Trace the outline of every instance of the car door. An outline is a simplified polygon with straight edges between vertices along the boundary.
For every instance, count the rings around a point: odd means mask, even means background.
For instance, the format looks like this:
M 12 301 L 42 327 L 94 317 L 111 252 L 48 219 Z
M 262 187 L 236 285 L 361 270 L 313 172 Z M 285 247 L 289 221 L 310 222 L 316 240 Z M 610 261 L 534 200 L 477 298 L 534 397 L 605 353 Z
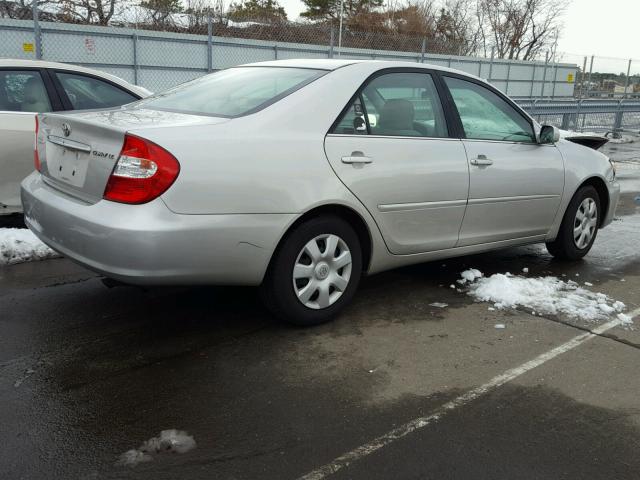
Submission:
M 443 79 L 459 117 L 461 134 L 469 163 L 470 173 L 469 200 L 461 230 L 458 246 L 462 246 L 544 235 L 549 231 L 559 207 L 564 186 L 564 168 L 562 156 L 554 144 L 542 145 L 537 143 L 532 121 L 502 95 L 479 81 L 451 74 L 443 74 Z
M 0 70 L 0 143 L 1 147 L 0 152 L 0 214 L 12 213 L 21 211 L 20 202 L 20 182 L 34 170 L 33 160 L 35 117 L 37 113 L 48 112 L 60 108 L 60 102 L 48 80 L 45 71 L 40 69 L 4 68 Z
M 105 79 L 100 78 L 87 74 L 62 70 L 52 71 L 54 82 L 59 92 L 66 110 L 105 109 L 119 106 L 136 101 L 141 97 Z
M 378 225 L 390 251 L 395 254 L 410 254 L 445 249 L 455 246 L 466 206 L 468 189 L 468 166 L 463 145 L 459 139 L 450 138 L 445 112 L 440 101 L 439 89 L 432 73 L 425 70 L 397 69 L 381 71 L 364 83 L 325 138 L 325 151 L 334 170 L 344 184 L 353 192 L 369 211 Z

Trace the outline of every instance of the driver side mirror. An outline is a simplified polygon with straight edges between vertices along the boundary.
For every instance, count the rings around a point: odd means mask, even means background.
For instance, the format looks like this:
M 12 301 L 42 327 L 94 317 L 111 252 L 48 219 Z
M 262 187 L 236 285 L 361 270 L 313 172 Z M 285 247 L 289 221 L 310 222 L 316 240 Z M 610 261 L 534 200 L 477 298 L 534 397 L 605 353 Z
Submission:
M 560 140 L 560 131 L 557 127 L 549 125 L 543 125 L 540 130 L 538 144 L 554 144 Z

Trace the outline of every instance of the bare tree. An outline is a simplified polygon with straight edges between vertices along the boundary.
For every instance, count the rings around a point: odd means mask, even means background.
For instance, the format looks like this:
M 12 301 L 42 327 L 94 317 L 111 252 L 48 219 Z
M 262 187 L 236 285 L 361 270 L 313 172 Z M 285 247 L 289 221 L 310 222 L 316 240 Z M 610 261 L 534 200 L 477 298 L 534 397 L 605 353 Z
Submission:
M 471 55 L 477 52 L 481 37 L 480 30 L 476 20 L 476 2 L 473 0 L 446 0 L 443 5 L 437 18 L 434 37 L 441 45 L 445 46 L 447 51 L 461 55 Z
M 208 17 L 213 15 L 213 10 L 214 8 L 210 0 L 187 0 L 183 2 L 185 6 L 184 12 L 188 15 L 188 25 L 189 31 L 200 31 L 207 25 Z
M 116 8 L 120 6 L 121 0 L 63 0 L 59 2 L 61 12 L 60 15 L 63 19 L 67 19 L 76 22 L 88 24 L 108 25 L 111 19 L 116 12 Z
M 156 27 L 164 28 L 173 26 L 173 15 L 182 11 L 182 6 L 179 0 L 144 0 L 139 3 L 146 11 L 149 23 Z
M 394 33 L 410 35 L 416 35 L 430 38 L 434 36 L 436 27 L 437 9 L 433 0 L 423 0 L 421 1 L 411 1 L 402 6 L 395 4 L 388 4 L 386 8 L 386 23 Z
M 540 56 L 541 52 L 550 47 L 556 40 L 561 24 L 561 20 L 570 0 L 478 0 L 476 17 L 479 25 L 479 35 L 486 53 L 493 48 L 497 57 L 502 58 L 528 60 L 532 60 Z
M 33 1 L 29 0 L 0 0 L 0 18 L 25 19 L 31 19 L 33 15 L 32 10 Z M 40 15 L 42 20 L 52 20 L 54 15 L 47 12 L 41 12 Z M 38 0 L 36 3 L 38 8 L 44 5 L 52 3 L 51 0 Z

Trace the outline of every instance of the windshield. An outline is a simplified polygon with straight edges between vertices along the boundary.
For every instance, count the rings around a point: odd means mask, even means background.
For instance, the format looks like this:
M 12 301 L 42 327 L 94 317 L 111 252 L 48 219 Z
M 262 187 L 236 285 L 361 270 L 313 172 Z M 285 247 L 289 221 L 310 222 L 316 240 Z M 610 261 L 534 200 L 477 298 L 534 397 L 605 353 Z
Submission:
M 189 82 L 137 103 L 139 107 L 215 116 L 234 117 L 253 113 L 277 101 L 328 72 L 323 70 L 285 67 L 238 67 L 220 71 Z

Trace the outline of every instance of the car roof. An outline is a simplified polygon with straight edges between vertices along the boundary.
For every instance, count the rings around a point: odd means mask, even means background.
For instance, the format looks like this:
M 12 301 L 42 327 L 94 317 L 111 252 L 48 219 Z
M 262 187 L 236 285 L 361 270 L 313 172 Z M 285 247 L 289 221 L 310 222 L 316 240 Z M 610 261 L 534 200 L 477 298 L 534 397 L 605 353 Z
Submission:
M 377 69 L 388 68 L 416 68 L 436 70 L 446 72 L 454 73 L 481 80 L 483 79 L 467 72 L 433 64 L 403 61 L 368 60 L 366 59 L 287 59 L 252 63 L 241 66 L 265 66 L 303 68 L 313 68 L 327 70 L 335 70 L 349 65 L 364 64 L 372 65 L 378 67 Z
M 62 70 L 84 73 L 104 78 L 139 95 L 144 97 L 148 96 L 151 92 L 144 88 L 130 83 L 119 77 L 104 72 L 76 65 L 71 64 L 38 60 L 14 59 L 0 59 L 0 68 L 42 68 Z

